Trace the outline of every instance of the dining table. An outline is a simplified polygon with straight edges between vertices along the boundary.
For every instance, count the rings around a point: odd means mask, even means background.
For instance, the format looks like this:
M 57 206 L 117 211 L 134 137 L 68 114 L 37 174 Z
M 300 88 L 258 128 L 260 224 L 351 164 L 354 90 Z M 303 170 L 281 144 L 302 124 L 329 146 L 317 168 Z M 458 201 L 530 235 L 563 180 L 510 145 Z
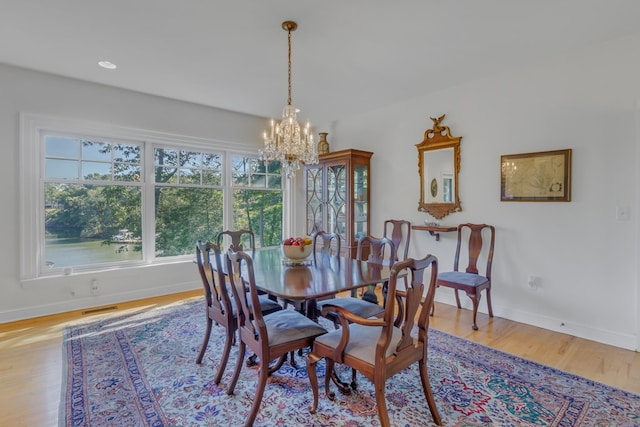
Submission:
M 308 316 L 314 319 L 317 317 L 316 301 L 333 297 L 340 293 L 387 282 L 390 276 L 390 269 L 388 265 L 376 264 L 340 256 L 323 254 L 312 255 L 305 261 L 291 261 L 286 258 L 279 247 L 271 247 L 248 252 L 252 257 L 256 286 L 258 290 L 277 298 L 299 305 L 305 305 Z

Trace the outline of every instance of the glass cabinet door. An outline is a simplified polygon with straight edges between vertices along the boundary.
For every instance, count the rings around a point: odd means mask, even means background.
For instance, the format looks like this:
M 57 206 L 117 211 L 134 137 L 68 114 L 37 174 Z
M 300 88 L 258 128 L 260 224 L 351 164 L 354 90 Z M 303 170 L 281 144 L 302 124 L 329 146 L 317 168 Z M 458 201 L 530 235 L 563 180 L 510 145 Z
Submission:
M 320 167 L 308 167 L 306 171 L 306 231 L 307 235 L 312 235 L 315 231 L 324 230 L 324 193 L 323 168 L 320 164 Z
M 347 226 L 347 185 L 346 164 L 327 165 L 327 176 L 327 231 L 339 234 L 343 240 L 346 238 Z
M 353 238 L 355 242 L 361 237 L 368 233 L 368 210 L 369 206 L 368 193 L 369 180 L 368 173 L 369 169 L 367 165 L 360 164 L 356 164 L 353 169 L 354 197 L 354 219 Z

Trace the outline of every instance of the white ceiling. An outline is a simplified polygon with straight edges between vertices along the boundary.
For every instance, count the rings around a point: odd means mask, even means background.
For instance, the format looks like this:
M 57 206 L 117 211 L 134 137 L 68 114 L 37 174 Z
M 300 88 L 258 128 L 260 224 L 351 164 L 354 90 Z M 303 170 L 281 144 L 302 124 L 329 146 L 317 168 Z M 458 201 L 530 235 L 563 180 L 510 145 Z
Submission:
M 282 20 L 297 20 L 298 30 L 292 34 L 293 60 L 293 104 L 302 109 L 299 119 L 325 122 L 388 105 L 508 68 L 522 67 L 545 58 L 562 55 L 573 50 L 640 32 L 640 0 L 629 0 L 226 0 L 0 0 L 0 62 L 156 95 L 268 117 L 279 115 L 287 99 L 287 34 L 281 27 Z M 109 60 L 119 66 L 114 72 L 96 66 L 99 60 Z

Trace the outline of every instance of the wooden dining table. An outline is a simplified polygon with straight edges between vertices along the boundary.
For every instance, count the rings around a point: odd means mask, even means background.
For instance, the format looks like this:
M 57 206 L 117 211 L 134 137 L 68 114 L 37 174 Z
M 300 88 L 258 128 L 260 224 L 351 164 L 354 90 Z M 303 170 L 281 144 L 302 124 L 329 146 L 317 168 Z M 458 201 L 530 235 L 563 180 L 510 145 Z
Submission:
M 390 275 L 390 269 L 388 265 L 375 264 L 339 256 L 319 255 L 315 260 L 312 254 L 305 263 L 300 264 L 290 263 L 284 256 L 280 248 L 271 248 L 259 249 L 247 253 L 251 255 L 253 262 L 256 286 L 261 291 L 278 298 L 300 304 L 306 304 L 308 317 L 316 318 L 316 301 L 336 296 L 340 293 L 381 283 L 388 282 Z

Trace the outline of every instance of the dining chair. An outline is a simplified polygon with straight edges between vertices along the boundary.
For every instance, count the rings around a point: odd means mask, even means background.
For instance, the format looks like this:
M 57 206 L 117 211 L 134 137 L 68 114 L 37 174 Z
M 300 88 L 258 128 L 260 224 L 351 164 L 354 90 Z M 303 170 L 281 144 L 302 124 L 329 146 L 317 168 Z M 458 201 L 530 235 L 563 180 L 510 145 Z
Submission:
M 473 305 L 473 317 L 472 330 L 478 330 L 476 319 L 482 290 L 486 290 L 486 294 L 489 317 L 493 317 L 491 301 L 491 272 L 495 240 L 495 227 L 491 225 L 466 223 L 458 225 L 457 234 L 457 243 L 453 271 L 442 272 L 438 276 L 437 285 L 454 289 L 458 310 L 461 306 L 458 291 L 463 290 L 471 300 Z M 460 259 L 466 253 L 468 257 L 468 262 L 464 271 L 459 271 Z M 479 274 L 478 263 L 482 256 L 486 263 L 484 275 Z M 432 316 L 436 308 L 432 306 L 431 312 Z
M 222 248 L 223 240 L 232 240 L 229 247 L 236 251 L 244 250 L 248 250 L 255 251 L 255 235 L 252 230 L 242 229 L 237 230 L 226 230 L 218 233 L 216 240 L 217 245 Z M 248 244 L 248 247 L 245 245 Z
M 379 305 L 375 293 L 375 286 L 371 286 L 364 294 L 361 298 L 357 296 L 357 290 L 352 291 L 351 296 L 344 296 L 317 302 L 317 308 L 320 312 L 324 304 L 338 305 L 346 309 L 363 317 L 381 316 L 385 309 Z M 385 260 L 385 249 L 388 254 L 393 254 L 395 249 L 393 242 L 386 238 L 377 238 L 367 235 L 362 237 L 358 240 L 357 255 L 357 259 L 377 264 L 384 264 Z M 337 318 L 330 312 L 326 317 L 333 322 L 337 326 Z M 369 247 L 369 254 L 365 258 L 365 247 Z
M 196 257 L 198 270 L 203 283 L 206 306 L 206 315 L 207 321 L 205 333 L 201 348 L 196 360 L 196 364 L 201 364 L 208 345 L 212 329 L 213 322 L 225 328 L 225 342 L 219 367 L 214 382 L 219 384 L 227 364 L 232 346 L 235 341 L 235 334 L 238 328 L 236 304 L 229 292 L 222 266 L 221 252 L 219 246 L 210 242 L 204 243 L 198 241 L 196 245 Z M 266 315 L 283 309 L 280 305 L 270 299 L 260 296 L 258 302 L 261 314 Z M 211 262 L 212 252 L 215 262 L 215 267 Z
M 359 372 L 374 384 L 376 403 L 381 426 L 386 427 L 390 426 L 385 394 L 387 380 L 397 373 L 403 371 L 417 362 L 423 389 L 432 417 L 436 424 L 441 425 L 442 421 L 438 411 L 430 384 L 427 366 L 428 350 L 429 309 L 434 300 L 437 272 L 437 260 L 435 256 L 429 255 L 421 259 L 409 259 L 395 263 L 392 267 L 388 288 L 388 298 L 383 317 L 379 318 L 367 318 L 359 316 L 340 306 L 325 304 L 322 310 L 323 314 L 334 311 L 342 327 L 316 338 L 312 350 L 306 357 L 307 369 L 313 393 L 314 401 L 309 411 L 314 414 L 318 407 L 318 382 L 315 364 L 325 358 L 326 366 L 324 382 L 326 395 L 331 400 L 335 400 L 335 394 L 329 390 L 335 363 L 347 365 Z M 408 286 L 404 291 L 396 288 L 400 274 L 409 276 Z M 417 334 L 412 333 L 417 320 Z M 426 298 L 422 299 L 426 289 Z
M 268 376 L 280 368 L 289 354 L 299 349 L 311 346 L 315 338 L 326 333 L 325 329 L 315 322 L 294 310 L 282 310 L 264 317 L 260 311 L 255 309 L 258 305 L 258 296 L 252 259 L 247 253 L 240 251 L 235 252 L 231 250 L 226 253 L 226 263 L 233 293 L 238 309 L 239 352 L 234 375 L 228 389 L 228 394 L 232 396 L 242 368 L 246 347 L 253 351 L 258 357 L 259 377 L 251 410 L 244 425 L 252 426 L 258 413 L 266 385 Z M 249 286 L 249 293 L 244 292 L 245 284 Z M 240 275 L 242 263 L 245 276 Z M 272 361 L 276 362 L 270 367 Z

